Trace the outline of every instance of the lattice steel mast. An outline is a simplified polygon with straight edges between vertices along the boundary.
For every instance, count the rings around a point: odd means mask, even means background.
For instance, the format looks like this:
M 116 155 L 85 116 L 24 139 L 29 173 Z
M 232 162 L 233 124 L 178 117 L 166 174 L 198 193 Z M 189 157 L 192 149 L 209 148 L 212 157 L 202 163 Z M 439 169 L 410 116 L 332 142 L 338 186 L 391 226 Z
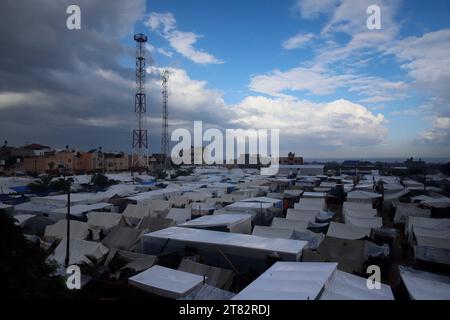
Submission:
M 136 115 L 138 128 L 133 130 L 133 141 L 132 145 L 133 149 L 132 158 L 132 169 L 140 171 L 148 169 L 148 148 L 147 131 L 144 126 L 144 118 L 146 111 L 145 77 L 146 70 L 145 69 L 145 44 L 147 41 L 147 36 L 141 33 L 133 35 L 136 42 L 136 82 L 135 105 L 135 113 Z
M 162 125 L 161 148 L 161 154 L 165 155 L 164 162 L 164 168 L 167 169 L 170 165 L 169 137 L 168 126 L 168 85 L 169 71 L 165 70 L 161 73 L 162 85 L 162 103 L 163 101 L 162 110 Z

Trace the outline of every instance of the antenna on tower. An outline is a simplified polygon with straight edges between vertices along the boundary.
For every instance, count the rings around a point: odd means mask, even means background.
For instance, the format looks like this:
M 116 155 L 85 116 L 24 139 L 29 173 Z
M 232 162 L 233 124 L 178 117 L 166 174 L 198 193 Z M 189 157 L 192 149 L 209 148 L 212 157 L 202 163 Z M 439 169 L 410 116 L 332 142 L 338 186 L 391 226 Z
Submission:
M 136 82 L 135 105 L 135 113 L 137 120 L 137 124 L 138 128 L 133 130 L 133 139 L 132 146 L 133 150 L 132 157 L 132 170 L 142 171 L 148 167 L 148 148 L 147 131 L 144 127 L 144 116 L 146 112 L 145 76 L 145 67 L 146 63 L 145 56 L 145 44 L 147 41 L 147 36 L 141 33 L 133 35 L 136 42 Z
M 161 148 L 161 152 L 164 156 L 164 169 L 168 169 L 170 165 L 169 137 L 168 126 L 168 81 L 170 73 L 166 68 L 165 70 L 161 72 L 162 86 L 162 103 L 163 101 L 162 110 L 162 125 Z

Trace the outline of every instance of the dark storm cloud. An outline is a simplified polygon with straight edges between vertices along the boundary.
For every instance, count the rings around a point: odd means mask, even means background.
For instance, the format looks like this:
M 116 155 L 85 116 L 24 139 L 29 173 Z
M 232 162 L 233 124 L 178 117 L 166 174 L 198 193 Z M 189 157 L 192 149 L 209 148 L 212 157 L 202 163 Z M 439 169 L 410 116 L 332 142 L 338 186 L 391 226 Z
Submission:
M 0 139 L 6 139 L 13 143 L 21 143 L 34 141 L 62 146 L 69 143 L 83 148 L 94 147 L 100 144 L 109 149 L 128 149 L 133 113 L 134 71 L 125 67 L 118 62 L 125 57 L 133 61 L 134 48 L 124 46 L 121 40 L 126 36 L 132 36 L 133 24 L 145 13 L 145 1 L 104 1 L 100 0 L 72 1 L 27 1 L 7 0 L 0 3 Z M 82 22 L 81 30 L 67 30 L 66 25 L 66 7 L 71 4 L 80 5 Z

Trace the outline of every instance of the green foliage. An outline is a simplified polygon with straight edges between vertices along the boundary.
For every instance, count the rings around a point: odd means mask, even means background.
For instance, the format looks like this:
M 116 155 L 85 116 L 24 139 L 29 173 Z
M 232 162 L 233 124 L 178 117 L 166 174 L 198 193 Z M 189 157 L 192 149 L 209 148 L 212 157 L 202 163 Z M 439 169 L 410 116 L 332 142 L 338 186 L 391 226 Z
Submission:
M 65 298 L 69 296 L 68 290 L 65 285 L 64 280 L 58 276 L 54 276 L 55 266 L 46 263 L 46 254 L 38 245 L 27 241 L 23 235 L 20 227 L 14 224 L 14 219 L 8 215 L 4 214 L 0 216 L 0 278 L 1 280 L 0 291 L 4 297 L 11 299 L 44 299 Z
M 43 175 L 37 180 L 29 184 L 28 185 L 29 189 L 34 193 L 39 193 L 48 191 L 50 189 L 50 185 L 52 180 L 52 176 L 48 175 Z
M 61 192 L 66 190 L 67 188 L 67 183 L 64 179 L 60 178 L 56 180 L 55 180 L 50 183 L 50 188 L 54 191 L 61 191 Z
M 445 164 L 443 164 L 440 168 L 441 172 L 447 175 L 450 175 L 450 162 L 449 162 Z

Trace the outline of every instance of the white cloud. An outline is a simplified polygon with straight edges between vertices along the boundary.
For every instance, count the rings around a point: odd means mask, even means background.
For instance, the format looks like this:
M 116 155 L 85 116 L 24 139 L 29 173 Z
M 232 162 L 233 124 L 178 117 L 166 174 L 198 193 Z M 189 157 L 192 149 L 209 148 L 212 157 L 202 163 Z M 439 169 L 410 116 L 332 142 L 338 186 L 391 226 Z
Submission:
M 428 130 L 422 132 L 419 136 L 420 142 L 442 145 L 450 145 L 450 117 L 439 117 L 434 120 L 432 128 Z
M 284 41 L 282 45 L 284 49 L 289 50 L 295 49 L 300 47 L 314 38 L 314 36 L 312 33 L 302 34 L 304 33 L 299 33 L 294 36 Z
M 16 106 L 31 105 L 36 105 L 34 106 L 52 104 L 52 100 L 51 97 L 42 92 L 38 91 L 30 91 L 26 92 L 0 92 L 0 109 L 12 108 Z
M 354 145 L 361 146 L 381 144 L 387 135 L 387 129 L 384 125 L 385 121 L 383 114 L 374 114 L 363 106 L 341 99 L 329 103 L 319 104 L 292 98 L 269 98 L 258 96 L 249 96 L 234 107 L 238 117 L 233 122 L 253 128 L 280 128 L 280 134 L 288 139 L 295 139 L 297 144 L 296 149 L 303 145 L 316 145 L 336 147 Z
M 320 14 L 332 12 L 334 8 L 339 1 L 340 0 L 298 0 L 294 8 L 299 11 L 300 15 L 304 18 L 310 19 L 315 18 Z
M 173 49 L 185 57 L 194 62 L 200 64 L 220 64 L 224 62 L 203 50 L 194 48 L 198 39 L 203 36 L 192 32 L 186 32 L 178 30 L 176 24 L 176 19 L 172 13 L 162 13 L 152 12 L 144 23 L 153 31 L 156 32 L 167 40 Z M 170 56 L 167 51 L 159 49 L 158 51 L 163 54 Z

